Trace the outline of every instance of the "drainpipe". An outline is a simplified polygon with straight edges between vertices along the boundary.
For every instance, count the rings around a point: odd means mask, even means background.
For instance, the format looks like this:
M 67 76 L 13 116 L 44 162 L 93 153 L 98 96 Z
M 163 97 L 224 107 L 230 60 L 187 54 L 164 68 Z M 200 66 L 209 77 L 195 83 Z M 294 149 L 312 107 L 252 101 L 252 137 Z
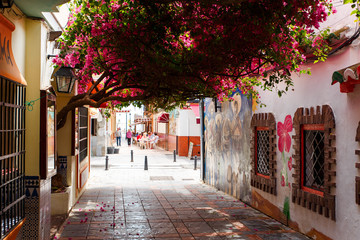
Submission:
M 206 163 L 205 154 L 205 142 L 204 135 L 205 131 L 204 118 L 204 99 L 203 97 L 200 101 L 200 125 L 201 129 L 200 138 L 200 145 L 201 157 L 200 162 L 201 160 L 200 167 L 201 165 L 200 176 L 203 182 L 204 180 L 205 182 L 205 167 Z

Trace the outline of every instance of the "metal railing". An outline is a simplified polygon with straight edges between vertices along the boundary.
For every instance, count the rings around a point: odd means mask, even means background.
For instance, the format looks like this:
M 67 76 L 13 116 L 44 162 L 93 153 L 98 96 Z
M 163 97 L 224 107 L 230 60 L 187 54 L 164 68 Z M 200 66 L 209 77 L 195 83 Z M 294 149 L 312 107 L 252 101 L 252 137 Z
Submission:
M 25 213 L 25 187 L 24 183 L 25 167 L 25 87 L 17 83 L 0 76 L 0 175 L 0 208 L 0 239 L 3 239 L 19 223 L 24 219 Z

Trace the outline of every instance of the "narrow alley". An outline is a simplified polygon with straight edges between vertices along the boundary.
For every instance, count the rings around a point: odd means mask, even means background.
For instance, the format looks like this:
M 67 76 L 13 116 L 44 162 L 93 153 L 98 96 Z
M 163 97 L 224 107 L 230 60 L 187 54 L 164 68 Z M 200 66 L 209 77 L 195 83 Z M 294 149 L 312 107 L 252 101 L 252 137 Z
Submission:
M 211 187 L 201 183 L 199 169 L 194 171 L 194 161 L 184 157 L 178 157 L 174 163 L 173 153 L 157 149 L 140 150 L 136 147 L 125 147 L 120 148 L 120 154 L 109 155 L 109 169 L 105 171 L 105 157 L 91 157 L 91 176 L 86 190 L 70 213 L 68 218 L 55 236 L 55 239 L 183 239 L 309 239 L 303 235 L 298 233 L 265 215 L 253 209 L 242 202 Z M 148 170 L 144 170 L 144 161 L 146 155 L 148 159 Z M 130 161 L 131 157 L 130 152 L 132 148 L 134 152 L 134 162 Z

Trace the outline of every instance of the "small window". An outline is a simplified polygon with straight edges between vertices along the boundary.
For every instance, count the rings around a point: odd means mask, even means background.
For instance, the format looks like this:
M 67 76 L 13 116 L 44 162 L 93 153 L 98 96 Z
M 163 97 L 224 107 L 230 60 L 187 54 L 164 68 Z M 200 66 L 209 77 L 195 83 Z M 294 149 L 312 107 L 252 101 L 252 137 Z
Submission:
M 267 127 L 257 127 L 256 130 L 256 137 L 255 135 L 256 141 L 256 174 L 264 177 L 269 178 L 270 173 L 269 172 L 269 146 L 270 148 L 269 139 L 269 128 Z
M 302 174 L 302 189 L 309 192 L 317 194 L 323 196 L 324 180 L 324 129 L 323 125 L 303 125 L 301 135 L 302 139 L 301 143 L 302 155 L 301 154 L 302 160 L 301 172 Z
M 298 108 L 294 115 L 293 126 L 295 130 L 295 135 L 293 136 L 295 153 L 293 155 L 294 164 L 293 165 L 294 169 L 292 189 L 292 202 L 335 221 L 336 180 L 336 176 L 335 119 L 331 107 L 326 105 L 308 108 Z
M 79 110 L 79 135 L 78 133 L 79 139 L 79 160 L 80 162 L 84 160 L 87 156 L 88 136 L 88 109 L 85 107 L 80 107 Z
M 253 143 L 251 147 L 252 160 L 251 181 L 251 186 L 262 190 L 271 194 L 276 195 L 276 122 L 273 113 L 261 113 L 259 114 L 254 114 L 251 121 L 251 126 L 253 134 L 252 137 L 252 141 Z

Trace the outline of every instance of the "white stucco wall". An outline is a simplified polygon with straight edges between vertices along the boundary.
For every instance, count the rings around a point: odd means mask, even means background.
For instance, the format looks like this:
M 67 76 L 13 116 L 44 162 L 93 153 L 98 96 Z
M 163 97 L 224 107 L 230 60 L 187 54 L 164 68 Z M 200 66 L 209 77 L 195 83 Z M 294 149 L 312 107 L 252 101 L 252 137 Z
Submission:
M 158 133 L 162 133 L 165 134 L 166 132 L 166 125 L 168 124 L 164 123 L 158 123 Z
M 312 76 L 304 75 L 300 77 L 295 74 L 293 75 L 294 83 L 294 91 L 290 91 L 281 98 L 277 97 L 276 93 L 261 93 L 261 99 L 267 106 L 256 110 L 255 113 L 265 112 L 270 112 L 274 114 L 276 122 L 284 122 L 286 115 L 294 116 L 296 109 L 300 107 L 312 107 L 321 106 L 326 104 L 330 106 L 334 112 L 336 125 L 336 222 L 305 208 L 291 202 L 290 207 L 290 212 L 291 220 L 297 222 L 301 230 L 306 233 L 313 228 L 334 239 L 358 239 L 360 235 L 360 230 L 358 226 L 360 222 L 360 207 L 355 202 L 355 177 L 360 175 L 359 171 L 355 167 L 355 163 L 359 162 L 359 158 L 355 153 L 355 149 L 360 149 L 360 145 L 355 140 L 356 131 L 360 117 L 360 86 L 356 86 L 353 93 L 340 93 L 339 84 L 331 86 L 332 76 L 333 72 L 360 62 L 360 47 L 348 47 L 343 53 L 331 57 L 324 63 L 314 64 L 308 65 L 312 72 Z M 282 209 L 284 199 L 287 195 L 291 198 L 291 191 L 286 187 L 282 187 L 278 183 L 278 196 L 275 197 L 261 192 L 263 196 L 265 196 L 274 204 Z M 277 150 L 277 168 L 278 180 L 283 166 L 280 152 Z M 295 172 L 293 169 L 289 174 L 289 182 L 294 183 L 291 174 Z M 290 155 L 294 153 L 293 146 L 290 151 Z M 289 136 L 295 135 L 294 129 Z
M 200 136 L 200 124 L 196 124 L 196 117 L 194 112 L 190 109 L 179 109 L 179 117 L 177 121 L 177 135 L 180 136 Z

